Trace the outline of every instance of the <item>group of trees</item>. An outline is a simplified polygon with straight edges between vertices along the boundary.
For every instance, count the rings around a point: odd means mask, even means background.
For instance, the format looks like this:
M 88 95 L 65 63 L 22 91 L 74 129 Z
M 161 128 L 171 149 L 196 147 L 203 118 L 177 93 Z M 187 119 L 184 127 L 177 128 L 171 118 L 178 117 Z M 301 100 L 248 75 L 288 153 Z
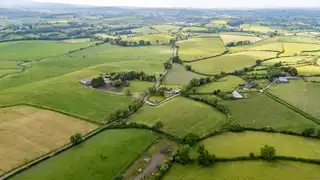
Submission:
M 163 87 L 157 89 L 154 85 L 153 87 L 151 87 L 149 88 L 149 92 L 151 95 L 164 97 L 165 95 L 165 89 L 167 88 Z
M 104 79 L 100 76 L 96 78 L 93 78 L 91 82 L 91 86 L 94 88 L 98 88 L 104 86 L 105 84 L 105 83 Z
M 231 115 L 231 113 L 227 105 L 219 98 L 213 96 L 204 98 L 205 97 L 197 96 L 193 96 L 189 95 L 188 97 L 195 100 L 203 102 L 216 108 L 223 113 L 229 116 Z
M 168 70 L 172 68 L 172 64 L 170 60 L 166 60 L 168 61 L 164 62 L 164 67 L 167 71 Z
M 154 75 L 149 75 L 147 74 L 143 71 L 138 72 L 134 71 L 131 71 L 127 72 L 113 72 L 109 73 L 110 77 L 110 80 L 114 81 L 116 80 L 120 80 L 124 82 L 126 81 L 137 80 L 153 82 L 156 81 L 156 76 Z
M 104 42 L 109 43 L 113 45 L 126 46 L 140 46 L 151 45 L 151 43 L 152 42 L 148 41 L 141 40 L 137 42 L 135 41 L 130 41 L 124 40 L 120 38 L 104 38 Z
M 110 113 L 106 120 L 106 123 L 109 123 L 114 121 L 120 119 L 126 118 L 130 113 L 138 111 L 138 109 L 142 107 L 144 103 L 143 100 L 139 99 L 134 101 L 133 102 L 133 103 L 129 105 L 127 109 L 119 109 L 114 112 Z
M 196 88 L 197 87 L 210 83 L 216 81 L 216 78 L 215 77 L 211 78 L 212 77 L 207 77 L 205 78 L 195 79 L 195 78 L 191 80 L 188 84 L 189 85 L 186 85 L 184 90 L 183 91 L 187 94 L 190 92 L 187 92 L 191 90 L 195 92 Z
M 230 42 L 226 44 L 226 47 L 230 47 L 244 45 L 248 45 L 252 44 L 251 41 L 236 41 L 234 42 Z

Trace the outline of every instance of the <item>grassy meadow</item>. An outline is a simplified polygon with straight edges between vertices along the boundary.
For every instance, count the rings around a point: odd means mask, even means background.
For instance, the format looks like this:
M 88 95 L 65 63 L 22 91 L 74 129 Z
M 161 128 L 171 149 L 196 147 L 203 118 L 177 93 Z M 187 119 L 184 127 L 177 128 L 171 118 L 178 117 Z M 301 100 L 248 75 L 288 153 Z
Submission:
M 205 135 L 214 130 L 221 128 L 222 125 L 226 123 L 226 117 L 224 114 L 208 105 L 185 98 L 181 97 L 177 97 L 163 104 L 156 107 L 151 107 L 146 105 L 136 113 L 129 117 L 128 122 L 137 122 L 146 124 L 153 125 L 160 120 L 164 125 L 163 130 L 174 135 L 181 137 L 190 132 L 196 133 L 201 136 Z
M 280 52 L 283 50 L 282 45 L 278 40 L 277 38 L 269 38 L 260 41 L 254 44 L 241 46 L 229 47 L 228 49 L 232 52 L 251 51 L 276 51 Z
M 39 164 L 11 178 L 13 180 L 32 180 L 55 179 L 61 179 L 70 180 L 74 179 L 81 180 L 93 179 L 98 180 L 111 179 L 115 176 L 152 142 L 156 139 L 156 135 L 149 131 L 129 129 L 127 130 L 107 130 L 93 137 L 89 140 Z
M 130 81 L 130 83 L 129 87 L 128 87 L 131 93 L 139 93 L 143 92 L 149 88 L 150 87 L 154 86 L 156 84 L 153 82 L 141 81 L 135 80 L 134 81 Z M 125 91 L 124 93 L 126 93 Z
M 171 33 L 178 32 L 178 30 L 182 27 L 173 25 L 159 24 L 161 25 L 155 25 L 151 27 L 153 28 L 157 31 L 163 33 Z
M 154 45 L 159 44 L 169 44 L 171 38 L 172 40 L 174 37 L 168 34 L 150 34 L 152 35 L 147 35 L 139 36 L 129 37 L 128 40 L 130 41 L 134 41 L 139 42 L 140 40 L 149 41 Z M 158 40 L 158 44 L 157 42 Z
M 302 67 L 297 67 L 298 74 L 301 75 L 307 76 L 320 75 L 320 67 L 318 66 L 300 66 Z
M 220 33 L 222 34 L 219 34 L 225 45 L 226 44 L 227 44 L 231 42 L 244 41 L 251 41 L 249 42 L 254 43 L 263 39 L 259 37 L 249 36 L 245 36 L 235 35 Z
M 2 130 L 0 142 L 0 175 L 5 172 L 17 167 L 38 157 L 62 146 L 70 142 L 69 137 L 74 134 L 77 133 L 85 134 L 95 129 L 97 126 L 84 121 L 54 112 L 50 111 L 27 106 L 13 106 L 15 107 L 0 108 L 0 125 Z
M 184 32 L 191 31 L 191 32 L 196 31 L 206 31 L 209 29 L 205 27 L 185 27 L 181 30 Z
M 239 84 L 244 84 L 245 82 L 243 79 L 237 76 L 227 76 L 223 78 L 218 80 L 217 82 L 213 82 L 202 86 L 198 88 L 197 87 L 197 92 L 202 93 L 211 93 L 215 90 L 227 91 L 231 91 L 235 89 Z
M 252 24 L 243 24 L 239 26 L 241 27 L 240 28 L 244 30 L 245 31 L 255 31 L 264 33 L 271 32 L 275 31 L 275 30 L 269 27 L 263 26 Z
M 264 52 L 246 51 L 248 52 L 243 52 L 225 55 L 200 61 L 189 63 L 188 64 L 192 66 L 192 69 L 197 72 L 208 74 L 220 74 L 221 71 L 228 72 L 233 72 L 236 70 L 240 70 L 244 68 L 245 67 L 250 67 L 256 63 L 256 60 L 268 58 L 276 56 L 276 52 Z
M 283 43 L 284 51 L 284 53 L 280 55 L 283 56 L 289 56 L 298 55 L 302 53 L 302 51 L 309 51 L 316 50 L 320 50 L 320 45 L 315 44 L 311 44 L 295 43 Z
M 214 154 L 218 157 L 229 157 L 248 156 L 251 151 L 256 155 L 260 155 L 260 148 L 267 144 L 276 148 L 276 155 L 283 156 L 301 157 L 306 158 L 316 159 L 320 159 L 320 154 L 319 150 L 320 146 L 320 140 L 314 139 L 310 139 L 302 137 L 279 134 L 275 133 L 256 132 L 250 132 L 233 133 L 225 133 L 207 139 L 201 142 L 205 146 L 208 151 Z
M 284 180 L 282 179 L 299 180 L 305 179 L 312 180 L 317 180 L 320 175 L 320 167 L 316 165 L 298 162 L 282 161 L 269 162 L 263 161 L 246 161 L 244 162 L 221 162 L 217 163 L 211 167 L 205 167 L 193 164 L 183 165 L 175 164 L 163 178 L 165 180 L 188 180 L 201 179 L 224 180 L 252 180 L 250 179 L 259 180 Z
M 320 100 L 318 93 L 320 92 L 320 84 L 301 81 L 291 81 L 290 83 L 278 85 L 272 85 L 268 91 L 279 98 L 296 107 L 318 118 L 320 118 L 320 104 L 318 103 Z
M 295 56 L 291 57 L 282 57 L 269 60 L 265 61 L 260 64 L 265 65 L 273 65 L 279 62 L 280 62 L 284 64 L 297 64 L 299 62 L 303 63 L 302 62 L 308 61 L 312 58 L 309 57 L 301 56 Z
M 179 46 L 179 50 L 178 54 L 180 58 L 184 61 L 188 61 L 217 55 L 223 53 L 225 50 L 223 43 L 219 37 L 217 36 L 213 36 L 209 38 L 193 38 L 186 40 L 180 41 L 176 44 Z
M 165 77 L 164 82 L 164 84 L 174 84 L 187 85 L 190 81 L 191 80 L 195 78 L 198 79 L 205 76 L 203 76 L 186 70 L 185 67 L 179 64 L 174 63 L 168 73 Z
M 280 36 L 279 39 L 280 42 L 296 43 L 315 43 L 315 44 L 319 42 L 316 38 L 308 36 Z
M 303 130 L 308 127 L 319 127 L 317 124 L 292 110 L 281 104 L 261 93 L 256 92 L 248 94 L 248 99 L 239 100 L 233 101 L 226 101 L 226 103 L 229 107 L 231 111 L 234 120 L 239 121 L 241 125 L 252 127 L 263 127 L 270 126 L 275 129 L 280 130 L 291 130 L 299 133 Z M 289 95 L 286 87 L 284 95 L 289 97 Z M 294 98 L 297 96 L 292 96 L 290 97 Z

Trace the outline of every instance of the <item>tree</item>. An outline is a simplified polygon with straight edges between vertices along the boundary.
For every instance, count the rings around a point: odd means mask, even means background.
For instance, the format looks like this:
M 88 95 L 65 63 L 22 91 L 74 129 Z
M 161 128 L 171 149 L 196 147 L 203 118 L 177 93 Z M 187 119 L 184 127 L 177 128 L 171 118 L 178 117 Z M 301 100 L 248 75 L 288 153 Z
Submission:
M 156 40 L 156 43 L 159 44 L 159 40 Z
M 151 42 L 150 41 L 146 41 L 145 45 L 146 44 L 147 45 L 151 45 Z
M 200 154 L 204 153 L 204 151 L 205 149 L 203 144 L 200 144 L 197 149 L 197 152 Z
M 71 136 L 70 135 L 70 140 L 72 144 L 79 144 L 80 143 L 82 139 L 82 135 L 79 133 L 77 133 L 75 134 Z
M 254 153 L 252 151 L 250 154 L 249 152 L 249 157 L 252 159 L 256 158 L 255 157 Z
M 172 65 L 170 62 L 171 61 L 166 61 L 164 64 L 164 68 L 167 69 L 171 69 Z
M 192 146 L 196 144 L 200 138 L 199 136 L 193 133 L 189 133 L 183 137 L 183 140 L 184 144 L 189 144 L 187 145 Z
M 201 153 L 200 154 L 197 159 L 198 159 L 198 163 L 201 165 L 205 166 L 209 166 L 213 164 L 214 163 L 216 159 L 215 155 L 213 155 L 209 154 L 208 150 L 205 150 Z
M 185 67 L 187 71 L 191 71 L 192 69 L 191 65 L 186 65 Z
M 145 41 L 144 40 L 140 40 L 139 43 L 139 45 L 145 45 Z
M 101 77 L 96 77 L 98 78 L 93 78 L 91 82 L 91 86 L 94 88 L 96 88 L 101 87 L 105 85 L 105 82 L 103 78 Z
M 313 128 L 306 128 L 301 134 L 306 137 L 312 136 L 315 132 L 315 129 Z
M 115 87 L 119 87 L 123 84 L 121 80 L 115 80 L 113 83 L 114 88 Z
M 177 154 L 174 159 L 175 159 L 175 161 L 181 164 L 186 164 L 190 161 L 189 152 L 190 146 L 188 145 L 184 145 L 182 146 L 178 149 Z
M 157 121 L 159 122 L 155 122 L 157 123 L 151 127 L 155 129 L 159 129 L 163 128 L 163 123 L 161 121 Z
M 261 158 L 265 159 L 266 160 L 274 160 L 276 155 L 276 150 L 275 148 L 271 146 L 266 145 L 262 148 L 261 149 Z

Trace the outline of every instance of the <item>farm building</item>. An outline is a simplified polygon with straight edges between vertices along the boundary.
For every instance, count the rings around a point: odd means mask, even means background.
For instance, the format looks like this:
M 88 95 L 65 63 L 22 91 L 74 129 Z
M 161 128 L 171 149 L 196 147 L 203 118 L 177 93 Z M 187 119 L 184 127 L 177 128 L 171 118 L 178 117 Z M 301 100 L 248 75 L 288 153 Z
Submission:
M 178 88 L 172 89 L 174 88 L 167 88 L 163 91 L 165 91 L 165 93 L 172 94 L 176 94 L 180 93 L 181 90 Z
M 233 97 L 238 99 L 242 99 L 243 97 L 241 94 L 236 91 L 233 91 L 232 94 Z
M 289 82 L 287 77 L 277 77 L 279 78 L 275 78 L 274 81 L 274 82 L 279 83 L 288 83 Z
M 87 86 L 90 86 L 91 85 L 91 81 L 93 80 L 89 79 L 86 79 L 84 80 L 80 80 L 80 84 Z
M 252 85 L 250 84 L 246 84 L 240 87 L 244 90 L 248 90 L 252 88 Z

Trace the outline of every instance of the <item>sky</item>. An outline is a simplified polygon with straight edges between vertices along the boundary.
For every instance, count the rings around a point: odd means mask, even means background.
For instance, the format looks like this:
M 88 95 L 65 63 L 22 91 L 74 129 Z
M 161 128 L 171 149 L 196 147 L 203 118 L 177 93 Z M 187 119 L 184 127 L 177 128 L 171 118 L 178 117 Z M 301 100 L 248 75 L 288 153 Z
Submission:
M 320 0 L 34 0 L 32 1 L 49 2 L 54 2 L 72 4 L 88 5 L 103 6 L 122 6 L 143 7 L 180 7 L 203 8 L 264 8 L 299 7 L 320 7 Z

